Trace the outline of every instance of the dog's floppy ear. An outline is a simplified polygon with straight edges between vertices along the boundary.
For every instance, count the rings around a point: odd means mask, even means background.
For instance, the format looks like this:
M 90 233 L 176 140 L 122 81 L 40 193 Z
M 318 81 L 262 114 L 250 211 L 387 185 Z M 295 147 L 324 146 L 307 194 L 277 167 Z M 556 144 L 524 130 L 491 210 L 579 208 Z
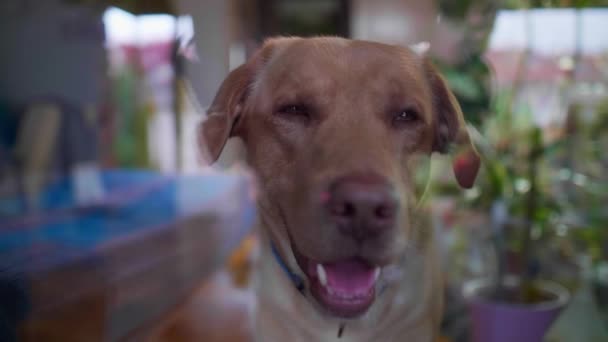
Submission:
M 448 87 L 446 82 L 428 58 L 425 58 L 425 67 L 433 99 L 433 107 L 436 125 L 435 134 L 433 144 L 433 151 L 441 153 L 449 153 L 453 159 L 452 163 L 454 174 L 459 185 L 464 188 L 472 188 L 480 166 L 480 158 L 469 136 L 461 109 L 455 97 Z
M 236 134 L 235 128 L 244 109 L 245 101 L 257 74 L 268 61 L 277 46 L 296 40 L 298 38 L 291 38 L 279 37 L 279 38 L 268 38 L 246 63 L 232 71 L 223 82 L 218 91 L 210 107 L 207 112 L 207 119 L 200 124 L 198 133 L 199 147 L 205 160 L 210 163 L 215 162 L 219 157 L 228 139 Z
M 254 70 L 249 62 L 233 70 L 222 83 L 210 107 L 207 112 L 207 118 L 200 124 L 198 133 L 199 147 L 206 162 L 211 163 L 215 162 L 219 157 L 229 137 L 233 136 L 233 130 L 241 114 L 243 107 L 243 102 L 253 78 Z

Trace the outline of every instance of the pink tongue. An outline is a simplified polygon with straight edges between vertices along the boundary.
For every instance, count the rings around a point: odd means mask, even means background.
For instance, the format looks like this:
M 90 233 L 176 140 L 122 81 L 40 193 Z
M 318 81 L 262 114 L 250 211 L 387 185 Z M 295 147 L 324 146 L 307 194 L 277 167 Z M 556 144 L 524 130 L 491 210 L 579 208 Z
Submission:
M 374 268 L 358 260 L 349 260 L 324 265 L 327 277 L 327 286 L 338 291 L 352 293 L 367 293 L 374 285 Z

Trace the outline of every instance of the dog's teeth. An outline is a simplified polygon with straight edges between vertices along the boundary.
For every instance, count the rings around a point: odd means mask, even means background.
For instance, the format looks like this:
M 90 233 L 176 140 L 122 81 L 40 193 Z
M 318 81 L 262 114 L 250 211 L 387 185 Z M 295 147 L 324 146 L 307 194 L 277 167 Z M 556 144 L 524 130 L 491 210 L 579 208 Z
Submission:
M 327 277 L 326 272 L 324 268 L 321 264 L 317 264 L 317 274 L 320 282 L 322 286 L 327 286 Z
M 381 268 L 380 267 L 376 267 L 374 271 L 373 278 L 375 283 L 378 280 L 381 272 Z

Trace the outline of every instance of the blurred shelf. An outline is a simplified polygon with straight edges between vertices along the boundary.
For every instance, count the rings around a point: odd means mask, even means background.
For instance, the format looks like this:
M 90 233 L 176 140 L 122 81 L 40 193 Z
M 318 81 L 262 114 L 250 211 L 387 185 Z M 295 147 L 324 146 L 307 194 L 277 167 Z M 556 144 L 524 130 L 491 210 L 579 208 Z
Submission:
M 0 319 L 6 323 L 0 325 L 0 338 L 18 333 L 15 328 L 19 323 L 21 336 L 26 340 L 63 341 L 87 341 L 116 340 L 161 315 L 183 299 L 185 295 L 221 266 L 229 254 L 247 234 L 254 221 L 255 208 L 248 177 L 236 174 L 173 177 L 138 171 L 107 171 L 102 176 L 107 193 L 103 201 L 84 207 L 76 206 L 66 179 L 51 185 L 42 197 L 43 211 L 37 214 L 0 219 Z

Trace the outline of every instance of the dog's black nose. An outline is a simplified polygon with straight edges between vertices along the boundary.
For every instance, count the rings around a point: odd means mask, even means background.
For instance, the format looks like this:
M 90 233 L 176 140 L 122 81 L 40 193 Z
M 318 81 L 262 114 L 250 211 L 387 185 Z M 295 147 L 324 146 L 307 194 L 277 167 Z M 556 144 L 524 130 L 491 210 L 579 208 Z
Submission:
M 331 185 L 325 197 L 326 207 L 330 216 L 342 233 L 349 235 L 358 240 L 362 240 L 373 237 L 394 226 L 398 207 L 398 202 L 393 190 L 385 179 L 373 174 L 361 174 L 348 176 L 339 179 Z

